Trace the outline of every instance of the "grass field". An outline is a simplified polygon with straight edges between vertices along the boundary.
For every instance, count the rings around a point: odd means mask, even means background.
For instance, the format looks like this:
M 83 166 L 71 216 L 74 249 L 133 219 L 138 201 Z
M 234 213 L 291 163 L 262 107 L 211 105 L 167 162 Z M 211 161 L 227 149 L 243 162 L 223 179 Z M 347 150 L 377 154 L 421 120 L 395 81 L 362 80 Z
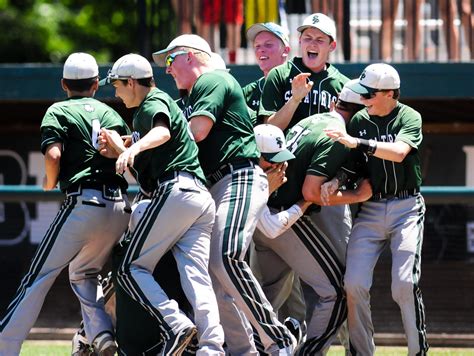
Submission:
M 71 349 L 70 342 L 66 341 L 27 341 L 24 343 L 20 356 L 69 356 Z M 431 356 L 470 356 L 474 355 L 474 348 L 431 348 L 429 354 Z M 406 355 L 406 348 L 400 347 L 378 347 L 376 354 L 378 356 L 402 356 Z M 339 346 L 332 346 L 327 356 L 344 356 L 343 348 Z

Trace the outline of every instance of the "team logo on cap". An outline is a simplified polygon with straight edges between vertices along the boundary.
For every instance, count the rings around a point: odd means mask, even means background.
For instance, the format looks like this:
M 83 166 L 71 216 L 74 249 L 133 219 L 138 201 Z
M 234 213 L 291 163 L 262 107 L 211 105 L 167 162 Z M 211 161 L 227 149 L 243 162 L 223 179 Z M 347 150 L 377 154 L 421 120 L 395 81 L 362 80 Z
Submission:
M 318 15 L 314 15 L 312 19 L 312 23 L 315 24 L 316 24 L 320 21 Z
M 279 147 L 282 148 L 283 146 L 283 142 L 281 138 L 280 137 L 276 137 L 276 141 Z
M 366 77 L 366 73 L 367 72 L 363 71 L 360 77 L 360 80 L 364 79 Z

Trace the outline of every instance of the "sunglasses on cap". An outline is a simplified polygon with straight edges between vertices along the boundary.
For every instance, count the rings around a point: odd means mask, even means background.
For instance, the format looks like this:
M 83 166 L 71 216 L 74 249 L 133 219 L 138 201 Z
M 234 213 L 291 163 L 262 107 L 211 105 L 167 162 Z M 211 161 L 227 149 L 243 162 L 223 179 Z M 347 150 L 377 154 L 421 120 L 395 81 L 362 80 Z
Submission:
M 177 56 L 185 54 L 189 53 L 187 52 L 189 51 L 180 50 L 182 51 L 177 51 L 170 54 L 166 57 L 165 61 L 166 67 L 167 67 L 171 66 Z

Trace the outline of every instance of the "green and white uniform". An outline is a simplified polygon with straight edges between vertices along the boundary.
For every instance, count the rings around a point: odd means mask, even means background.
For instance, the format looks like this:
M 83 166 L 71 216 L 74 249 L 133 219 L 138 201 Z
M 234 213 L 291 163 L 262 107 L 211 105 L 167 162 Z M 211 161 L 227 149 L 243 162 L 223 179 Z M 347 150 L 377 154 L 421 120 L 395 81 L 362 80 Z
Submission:
M 224 335 L 219 320 L 219 314 L 216 300 L 208 270 L 210 239 L 215 213 L 215 205 L 210 194 L 203 184 L 204 176 L 198 160 L 198 149 L 183 115 L 176 103 L 165 93 L 154 87 L 134 113 L 133 126 L 139 137 L 145 136 L 155 125 L 157 119 L 166 119 L 172 137 L 160 146 L 144 151 L 137 155 L 134 166 L 140 178 L 142 169 L 158 184 L 152 195 L 150 204 L 130 237 L 130 242 L 117 270 L 116 280 L 120 287 L 147 310 L 159 323 L 162 331 L 168 338 L 193 325 L 190 319 L 180 310 L 176 301 L 170 300 L 163 290 L 154 279 L 152 273 L 161 257 L 169 250 L 173 252 L 181 278 L 182 287 L 194 310 L 194 320 L 200 336 L 200 351 L 206 353 L 223 354 Z
M 352 355 L 373 355 L 375 351 L 369 299 L 369 293 L 372 282 L 374 267 L 385 246 L 390 245 L 392 257 L 392 296 L 400 307 L 410 355 L 424 355 L 428 348 L 426 336 L 424 307 L 419 286 L 425 205 L 419 190 L 422 181 L 419 148 L 422 141 L 422 120 L 420 114 L 408 106 L 398 103 L 395 109 L 386 117 L 370 116 L 365 109 L 354 116 L 348 126 L 348 132 L 351 136 L 383 142 L 392 142 L 403 141 L 413 148 L 401 163 L 385 160 L 370 156 L 367 161 L 369 177 L 373 188 L 373 198 L 362 204 L 355 219 L 349 242 L 347 254 L 347 266 L 344 283 L 348 301 L 348 322 Z
M 247 105 L 248 106 L 253 126 L 263 123 L 264 122 L 258 121 L 258 112 L 260 103 L 260 99 L 263 91 L 263 87 L 265 82 L 265 78 L 261 77 L 255 81 L 248 84 L 242 88 Z
M 345 320 L 347 312 L 342 283 L 346 248 L 351 226 L 351 215 L 348 205 L 330 207 L 322 207 L 320 211 L 310 208 L 291 228 L 275 239 L 268 239 L 259 232 L 255 235 L 256 253 L 252 265 L 261 272 L 264 291 L 270 300 L 285 300 L 292 288 L 282 289 L 273 287 L 277 280 L 283 280 L 293 271 L 316 292 L 318 302 L 314 305 L 309 306 L 308 325 L 307 340 L 300 348 L 301 355 L 318 355 L 324 353 L 336 336 L 338 329 Z M 343 119 L 336 111 L 312 116 L 301 121 L 289 130 L 286 138 L 289 150 L 293 152 L 296 158 L 290 161 L 286 172 L 288 183 L 279 188 L 270 198 L 268 205 L 276 211 L 286 209 L 302 198 L 302 189 L 305 179 L 309 175 L 332 178 L 348 156 L 349 150 L 342 145 L 331 140 L 322 130 L 328 127 L 337 127 L 344 128 L 345 124 Z
M 217 207 L 216 219 L 212 234 L 210 264 L 210 270 L 222 320 L 230 353 L 238 355 L 251 355 L 256 353 L 249 321 L 258 332 L 267 352 L 273 352 L 291 345 L 291 337 L 288 331 L 278 320 L 244 258 L 256 226 L 257 220 L 268 199 L 268 182 L 264 173 L 256 163 L 259 156 L 251 122 L 241 88 L 235 78 L 225 71 L 212 71 L 201 75 L 193 86 L 185 112 L 189 121 L 200 114 L 213 120 L 214 124 L 207 137 L 199 143 L 199 155 L 201 164 L 211 187 L 210 190 Z
M 312 88 L 296 110 L 286 130 L 292 127 L 302 119 L 312 115 L 329 111 L 332 103 L 336 103 L 338 95 L 341 91 L 344 85 L 349 79 L 338 71 L 335 67 L 330 64 L 326 64 L 326 69 L 318 73 L 313 72 L 303 64 L 302 58 L 296 57 L 291 60 L 271 70 L 266 79 L 259 107 L 258 116 L 270 116 L 280 110 L 292 96 L 291 88 L 292 79 L 297 75 L 301 73 L 312 73 L 308 79 L 314 83 Z
M 41 149 L 44 154 L 50 144 L 61 143 L 63 148 L 61 155 L 59 181 L 60 188 L 66 194 L 66 198 L 38 248 L 28 271 L 0 323 L 0 355 L 18 355 L 23 341 L 34 324 L 40 311 L 46 295 L 56 278 L 64 268 L 68 266 L 71 286 L 81 303 L 81 310 L 87 336 L 91 344 L 97 335 L 105 331 L 113 331 L 110 318 L 104 309 L 103 300 L 97 301 L 97 275 L 110 256 L 110 252 L 128 225 L 130 207 L 126 194 L 127 183 L 123 177 L 115 173 L 115 161 L 101 156 L 97 149 L 97 139 L 101 127 L 117 131 L 123 135 L 129 133 L 127 125 L 115 111 L 106 105 L 92 98 L 86 97 L 73 97 L 49 106 L 41 124 Z

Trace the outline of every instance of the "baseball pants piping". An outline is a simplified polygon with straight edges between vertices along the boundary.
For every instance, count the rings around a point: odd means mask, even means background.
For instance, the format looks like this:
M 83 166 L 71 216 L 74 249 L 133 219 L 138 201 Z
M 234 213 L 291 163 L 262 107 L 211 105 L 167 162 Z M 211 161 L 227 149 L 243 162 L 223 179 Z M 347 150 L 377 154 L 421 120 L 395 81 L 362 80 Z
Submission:
M 425 316 L 424 306 L 420 289 L 418 285 L 421 273 L 421 253 L 425 207 L 423 197 L 420 195 L 405 199 L 397 199 L 363 203 L 361 209 L 356 217 L 354 227 L 349 241 L 347 257 L 347 268 L 344 280 L 348 303 L 348 321 L 352 355 L 372 355 L 376 352 L 373 337 L 374 330 L 371 318 L 370 305 L 370 288 L 372 284 L 374 267 L 385 246 L 389 243 L 392 256 L 392 297 L 400 307 L 404 329 L 407 337 L 409 355 L 424 355 L 429 347 L 426 339 Z
M 98 334 L 104 331 L 112 331 L 111 319 L 105 311 L 102 299 L 97 300 L 97 275 L 109 257 L 112 248 L 126 229 L 130 215 L 124 209 L 130 206 L 126 197 L 116 201 L 105 199 L 99 190 L 85 189 L 76 194 L 67 197 L 36 251 L 28 272 L 23 278 L 14 298 L 9 306 L 3 319 L 0 323 L 0 352 L 2 356 L 19 354 L 22 343 L 37 319 L 47 293 L 62 270 L 69 264 L 69 277 L 72 289 L 81 303 L 81 310 L 87 336 L 91 343 Z
M 176 301 L 170 300 L 163 290 L 154 279 L 152 274 L 158 260 L 171 248 L 180 274 L 182 288 L 193 308 L 195 321 L 198 331 L 200 353 L 208 355 L 223 355 L 224 334 L 220 324 L 217 303 L 208 271 L 210 237 L 214 219 L 215 205 L 208 191 L 191 174 L 180 172 L 178 177 L 160 184 L 154 193 L 150 204 L 137 226 L 123 260 L 117 272 L 117 281 L 126 292 L 156 318 L 167 337 L 193 325 L 192 321 L 180 310 Z

